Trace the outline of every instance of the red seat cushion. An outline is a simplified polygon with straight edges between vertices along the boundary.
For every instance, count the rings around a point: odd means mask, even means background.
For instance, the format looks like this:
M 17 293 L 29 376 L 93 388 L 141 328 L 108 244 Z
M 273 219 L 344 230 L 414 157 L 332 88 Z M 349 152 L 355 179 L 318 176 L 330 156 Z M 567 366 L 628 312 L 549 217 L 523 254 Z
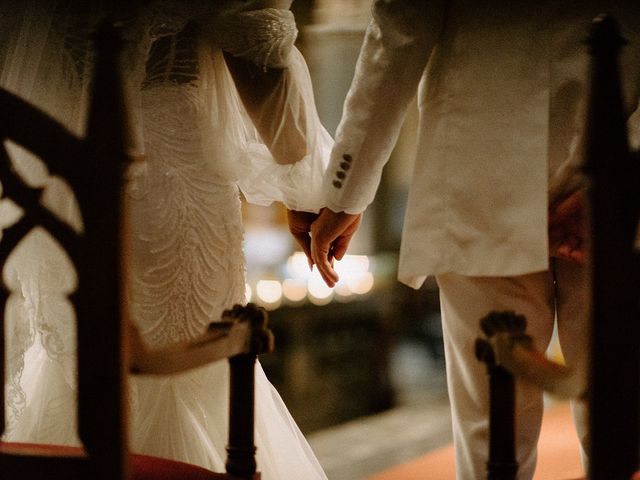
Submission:
M 221 480 L 227 478 L 227 475 L 215 473 L 200 467 L 181 462 L 146 455 L 132 454 L 132 480 Z M 66 446 L 0 442 L 0 446 L 6 451 L 23 452 L 31 451 L 35 454 L 69 456 L 81 456 L 84 452 L 83 448 Z
M 197 466 L 188 464 L 181 462 L 150 456 L 135 454 L 132 457 L 133 480 L 210 480 L 228 478 L 225 474 L 218 474 Z

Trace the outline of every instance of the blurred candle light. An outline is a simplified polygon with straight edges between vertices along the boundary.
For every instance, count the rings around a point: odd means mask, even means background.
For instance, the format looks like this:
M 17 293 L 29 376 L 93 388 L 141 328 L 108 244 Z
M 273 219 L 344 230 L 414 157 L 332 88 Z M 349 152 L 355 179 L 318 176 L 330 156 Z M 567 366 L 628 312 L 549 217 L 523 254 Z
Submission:
M 333 289 L 327 287 L 316 269 L 310 270 L 306 256 L 303 252 L 297 251 L 287 259 L 286 270 L 289 277 L 281 284 L 284 297 L 293 302 L 302 301 L 306 295 L 311 302 L 317 305 L 323 305 L 329 303 L 335 295 L 342 301 L 348 301 L 356 295 L 362 295 L 371 291 L 374 281 L 373 273 L 369 272 L 371 260 L 365 255 L 345 255 L 343 259 L 334 263 L 334 267 L 339 276 L 340 280 Z
M 350 297 L 354 294 L 353 293 L 348 283 L 346 282 L 341 279 L 336 285 L 333 290 L 340 296 L 345 297 Z
M 323 305 L 330 302 L 334 290 L 328 287 L 316 269 L 315 268 L 312 274 L 308 281 L 308 286 L 309 298 L 311 302 L 317 305 Z
M 295 279 L 298 278 L 307 278 L 311 276 L 311 272 L 306 255 L 302 252 L 298 251 L 289 257 L 287 261 L 287 270 L 290 277 Z
M 335 262 L 334 268 L 340 277 L 366 272 L 369 270 L 370 264 L 369 258 L 365 255 L 345 255 L 342 260 Z
M 369 272 L 370 262 L 368 257 L 364 255 L 345 255 L 344 259 L 335 263 L 335 269 L 341 279 L 336 286 L 336 292 L 342 296 L 348 296 L 354 294 L 360 295 L 368 293 L 371 289 L 373 285 L 373 275 Z
M 282 298 L 282 286 L 280 282 L 276 280 L 258 280 L 256 287 L 256 294 L 261 304 L 269 309 L 277 308 Z
M 307 286 L 305 280 L 295 279 L 285 279 L 282 285 L 282 290 L 284 295 L 289 301 L 296 302 L 302 301 L 306 297 L 307 293 Z
M 374 282 L 374 278 L 372 272 L 364 272 L 354 278 L 350 284 L 350 288 L 354 293 L 362 295 L 367 293 L 373 288 Z

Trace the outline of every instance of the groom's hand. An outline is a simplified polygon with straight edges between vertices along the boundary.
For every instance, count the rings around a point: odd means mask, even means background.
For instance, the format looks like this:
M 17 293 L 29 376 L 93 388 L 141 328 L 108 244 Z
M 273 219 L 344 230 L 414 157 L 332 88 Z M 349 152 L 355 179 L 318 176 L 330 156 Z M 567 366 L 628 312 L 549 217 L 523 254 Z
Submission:
M 324 208 L 317 219 L 311 224 L 311 257 L 323 279 L 329 287 L 333 287 L 337 282 L 339 278 L 333 267 L 333 258 L 338 260 L 342 259 L 354 234 L 357 230 L 362 218 L 362 214 L 350 214 L 343 212 L 334 212 L 328 208 Z

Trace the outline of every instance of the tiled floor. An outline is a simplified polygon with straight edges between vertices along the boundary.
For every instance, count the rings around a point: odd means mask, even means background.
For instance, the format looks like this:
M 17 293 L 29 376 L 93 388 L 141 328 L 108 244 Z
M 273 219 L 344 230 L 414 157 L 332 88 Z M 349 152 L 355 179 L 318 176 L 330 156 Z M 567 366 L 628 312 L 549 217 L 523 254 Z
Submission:
M 443 362 L 430 356 L 423 343 L 405 342 L 400 345 L 392 359 L 393 378 L 398 395 L 397 407 L 379 414 L 354 420 L 347 423 L 310 434 L 308 438 L 330 480 L 361 480 L 373 474 L 414 458 L 451 442 L 451 425 Z

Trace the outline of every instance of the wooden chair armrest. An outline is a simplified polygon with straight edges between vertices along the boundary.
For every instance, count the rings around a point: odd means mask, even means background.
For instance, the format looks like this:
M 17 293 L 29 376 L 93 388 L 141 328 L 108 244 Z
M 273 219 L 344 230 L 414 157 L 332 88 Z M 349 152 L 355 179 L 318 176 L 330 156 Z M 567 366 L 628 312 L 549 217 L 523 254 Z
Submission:
M 538 386 L 546 391 L 563 398 L 573 398 L 586 396 L 587 384 L 586 372 L 551 361 L 541 352 L 536 349 L 532 338 L 525 333 L 526 325 L 526 317 L 510 312 L 492 312 L 481 320 L 481 327 L 487 339 L 479 339 L 476 344 L 477 354 L 484 361 L 502 367 L 508 371 L 515 377 Z
M 221 321 L 211 323 L 207 332 L 191 341 L 174 344 L 161 348 L 151 349 L 146 346 L 133 322 L 127 322 L 129 326 L 130 371 L 135 374 L 151 374 L 159 375 L 177 373 L 206 365 L 213 362 L 231 358 L 243 354 L 259 354 L 273 351 L 274 345 L 273 335 L 267 326 L 267 316 L 264 310 L 251 304 L 244 306 L 235 305 L 231 310 L 226 310 Z
M 241 354 L 250 352 L 252 332 L 249 322 L 219 322 L 220 325 L 192 341 L 172 345 L 157 349 L 149 349 L 145 346 L 135 326 L 130 328 L 131 354 L 130 371 L 135 374 L 154 374 L 158 375 L 182 372 Z
M 572 398 L 581 397 L 586 394 L 586 378 L 577 370 L 549 360 L 544 354 L 535 348 L 531 339 L 528 335 L 519 335 L 502 332 L 494 335 L 489 340 L 494 350 L 496 362 L 512 373 L 515 377 L 536 385 L 544 390 L 562 398 Z

